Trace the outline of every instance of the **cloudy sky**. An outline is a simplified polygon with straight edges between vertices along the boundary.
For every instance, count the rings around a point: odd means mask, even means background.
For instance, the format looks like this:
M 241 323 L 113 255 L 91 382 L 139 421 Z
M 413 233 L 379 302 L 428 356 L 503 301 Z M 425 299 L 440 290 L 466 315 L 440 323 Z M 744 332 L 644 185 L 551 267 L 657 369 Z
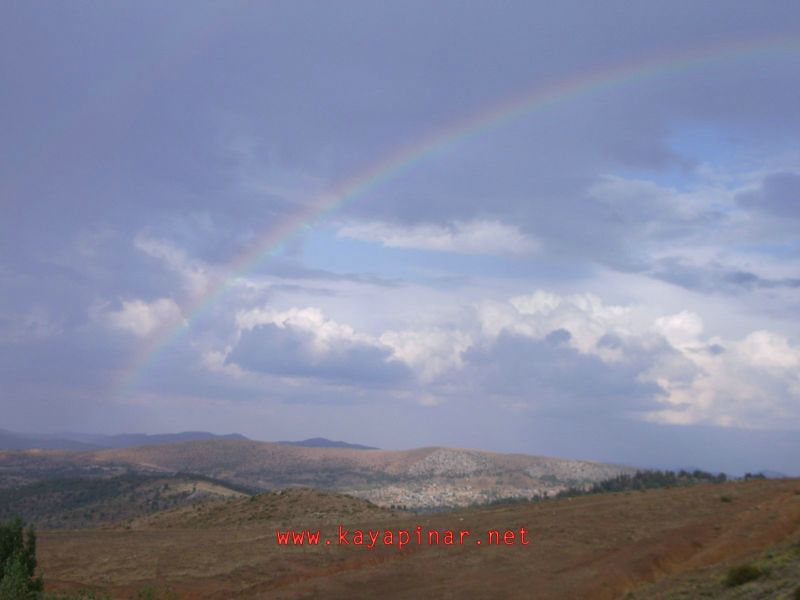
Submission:
M 391 448 L 445 445 L 617 461 L 639 465 L 737 470 L 769 468 L 800 474 L 800 57 L 800 6 L 795 2 L 403 2 L 50 3 L 4 2 L 0 14 L 0 427 L 19 431 L 158 432 L 200 429 L 270 440 L 323 436 Z

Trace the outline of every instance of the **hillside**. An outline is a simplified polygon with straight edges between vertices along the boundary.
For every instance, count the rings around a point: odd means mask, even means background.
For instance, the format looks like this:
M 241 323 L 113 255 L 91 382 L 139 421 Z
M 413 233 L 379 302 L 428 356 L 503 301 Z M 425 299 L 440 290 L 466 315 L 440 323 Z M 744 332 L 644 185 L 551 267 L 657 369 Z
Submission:
M 783 590 L 798 575 L 791 570 L 794 544 L 800 543 L 800 480 L 757 480 L 637 492 L 613 493 L 423 515 L 385 514 L 364 504 L 349 506 L 350 500 L 305 491 L 283 496 L 268 495 L 256 500 L 209 503 L 206 508 L 166 512 L 144 520 L 131 529 L 40 532 L 41 565 L 49 589 L 74 589 L 87 586 L 110 591 L 117 597 L 126 597 L 145 586 L 154 585 L 175 590 L 181 598 L 315 598 L 352 598 L 367 589 L 372 597 L 412 598 L 425 597 L 559 598 L 620 598 L 631 592 L 635 598 L 699 596 L 673 582 L 708 581 L 712 587 L 699 587 L 695 591 L 724 591 L 715 578 L 733 565 L 759 560 L 765 551 L 780 550 L 773 555 L 776 576 L 785 577 Z M 411 544 L 401 550 L 394 546 L 338 545 L 338 523 L 351 532 L 360 528 L 389 529 L 470 530 L 465 545 Z M 279 546 L 275 532 L 277 520 L 286 528 L 322 528 L 321 545 Z M 529 545 L 488 545 L 488 530 L 517 531 L 523 526 L 529 533 Z M 776 571 L 781 564 L 790 570 Z M 268 509 L 276 518 L 265 517 Z
M 545 457 L 445 448 L 423 448 L 400 451 L 305 447 L 274 443 L 217 439 L 88 452 L 31 451 L 23 452 L 0 452 L 0 471 L 6 482 L 28 483 L 65 473 L 70 475 L 113 476 L 132 470 L 139 473 L 166 474 L 181 472 L 195 473 L 262 491 L 299 486 L 320 488 L 353 494 L 385 507 L 431 508 L 465 506 L 510 497 L 530 498 L 542 495 L 552 495 L 568 487 L 584 485 L 624 473 L 633 473 L 634 469 L 601 463 Z
M 379 507 L 367 501 L 345 495 L 304 488 L 296 488 L 246 497 L 232 496 L 223 501 L 213 498 L 191 506 L 184 506 L 159 512 L 133 520 L 129 525 L 132 529 L 145 529 L 152 530 L 176 528 L 193 528 L 237 527 L 255 525 L 270 525 L 278 527 L 289 527 L 298 522 L 330 525 L 347 520 L 371 521 L 392 519 L 397 513 Z
M 792 600 L 800 596 L 800 536 L 794 535 L 783 542 L 773 545 L 762 551 L 695 570 L 666 577 L 656 582 L 643 586 L 629 594 L 628 600 L 669 600 L 677 598 L 693 598 L 698 597 L 746 600 L 759 600 L 767 598 L 786 599 Z
M 111 477 L 67 477 L 47 479 L 12 489 L 0 490 L 0 521 L 19 514 L 25 521 L 38 527 L 52 529 L 70 529 L 103 526 L 173 507 L 191 505 L 199 501 L 247 496 L 243 492 L 208 478 L 180 474 L 172 476 L 156 476 L 136 474 L 127 474 Z

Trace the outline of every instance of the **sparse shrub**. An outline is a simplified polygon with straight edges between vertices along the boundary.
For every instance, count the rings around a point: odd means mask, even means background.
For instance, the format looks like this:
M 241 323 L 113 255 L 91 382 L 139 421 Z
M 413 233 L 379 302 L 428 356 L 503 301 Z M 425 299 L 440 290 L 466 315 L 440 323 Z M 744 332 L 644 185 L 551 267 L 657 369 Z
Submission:
M 720 497 L 720 501 L 724 503 L 729 503 L 733 502 L 733 497 L 729 495 L 723 495 Z
M 177 600 L 177 595 L 169 589 L 165 590 L 161 590 L 151 587 L 147 587 L 142 589 L 133 596 L 132 595 L 131 600 Z
M 764 571 L 756 566 L 751 564 L 743 564 L 731 568 L 728 572 L 725 581 L 726 586 L 731 587 L 735 587 L 755 580 L 764 575 Z
M 800 600 L 800 586 L 799 586 L 795 589 L 794 594 L 794 600 Z

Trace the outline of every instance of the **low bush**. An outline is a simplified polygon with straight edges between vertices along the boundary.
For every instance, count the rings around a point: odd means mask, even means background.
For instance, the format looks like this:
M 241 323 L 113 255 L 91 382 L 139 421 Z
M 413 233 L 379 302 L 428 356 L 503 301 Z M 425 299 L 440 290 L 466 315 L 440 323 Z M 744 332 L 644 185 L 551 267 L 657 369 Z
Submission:
M 735 587 L 755 580 L 759 578 L 764 574 L 763 570 L 752 564 L 745 564 L 732 567 L 728 572 L 725 581 L 726 586 L 731 587 Z

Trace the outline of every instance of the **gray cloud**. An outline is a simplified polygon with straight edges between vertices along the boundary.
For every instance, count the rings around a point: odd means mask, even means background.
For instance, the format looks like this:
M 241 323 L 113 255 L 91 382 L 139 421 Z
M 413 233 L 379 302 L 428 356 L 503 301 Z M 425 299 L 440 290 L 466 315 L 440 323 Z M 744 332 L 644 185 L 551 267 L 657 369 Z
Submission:
M 704 49 L 796 36 L 800 26 L 797 2 L 687 1 L 665 3 L 507 2 L 298 2 L 281 3 L 193 3 L 192 10 L 158 3 L 51 5 L 46 11 L 23 1 L 0 6 L 0 205 L 0 364 L 3 416 L 17 428 L 59 427 L 64 421 L 91 428 L 212 428 L 218 423 L 255 435 L 271 409 L 298 435 L 326 435 L 307 424 L 337 428 L 328 437 L 357 437 L 361 416 L 378 426 L 394 419 L 403 426 L 393 443 L 470 443 L 498 447 L 507 428 L 515 434 L 506 449 L 531 449 L 530 422 L 519 422 L 487 398 L 502 395 L 564 417 L 551 436 L 552 448 L 620 459 L 658 438 L 655 454 L 682 436 L 670 430 L 661 438 L 620 419 L 614 436 L 596 435 L 597 444 L 558 445 L 583 414 L 606 426 L 602 411 L 640 414 L 658 403 L 662 390 L 638 378 L 656 363 L 680 385 L 696 375 L 666 348 L 644 348 L 604 329 L 595 351 L 623 356 L 611 363 L 572 349 L 581 333 L 561 322 L 542 340 L 504 334 L 494 342 L 475 333 L 460 374 L 428 384 L 418 381 L 378 343 L 342 339 L 321 354 L 311 349 L 311 331 L 264 325 L 245 331 L 218 372 L 209 372 L 202 357 L 235 344 L 237 312 L 267 305 L 276 311 L 313 302 L 374 340 L 384 331 L 423 331 L 402 347 L 410 362 L 459 354 L 423 332 L 457 329 L 474 302 L 525 294 L 538 287 L 594 293 L 620 304 L 639 303 L 670 313 L 715 311 L 721 344 L 701 339 L 691 351 L 708 360 L 733 360 L 744 326 L 797 336 L 796 219 L 799 166 L 785 148 L 797 148 L 800 54 L 787 45 L 707 59 Z M 119 391 L 114 379 L 148 349 L 146 341 L 92 321 L 95 307 L 145 306 L 166 298 L 186 312 L 192 306 L 184 274 L 136 248 L 137 238 L 167 240 L 192 263 L 227 281 L 225 268 L 261 241 L 304 230 L 242 276 L 250 279 L 208 299 L 186 333 L 169 342 L 132 389 Z M 541 245 L 534 257 L 440 256 L 336 238 L 324 229 L 331 221 L 411 228 L 491 221 L 513 228 Z M 440 138 L 448 143 L 392 169 L 390 159 L 400 148 L 423 148 L 435 132 L 455 132 L 461 119 L 502 110 L 502 102 L 542 89 L 571 89 L 581 88 L 466 136 Z M 311 209 L 331 190 L 347 190 L 342 205 L 314 222 Z M 646 68 L 630 79 L 614 80 L 615 72 L 659 57 L 664 68 Z M 734 196 L 759 173 L 769 173 L 757 189 Z M 777 397 L 791 388 L 767 382 L 755 384 Z M 444 401 L 419 409 L 415 398 L 429 393 Z M 371 401 L 354 410 L 346 400 L 360 391 Z M 763 423 L 793 423 L 773 407 Z M 250 372 L 238 380 L 227 371 L 237 364 Z M 280 387 L 281 377 L 298 379 L 299 385 Z M 693 448 L 704 450 L 702 435 L 692 436 Z M 319 400 L 337 398 L 335 409 Z M 616 436 L 632 445 L 618 449 Z
M 764 178 L 759 189 L 741 194 L 736 199 L 742 207 L 764 212 L 780 218 L 800 218 L 800 174 L 792 172 L 770 174 Z
M 592 415 L 609 416 L 620 413 L 655 410 L 659 405 L 658 398 L 664 392 L 654 383 L 640 381 L 640 375 L 655 363 L 655 354 L 641 352 L 618 364 L 606 363 L 596 356 L 584 354 L 564 344 L 570 340 L 569 333 L 560 328 L 541 340 L 504 332 L 492 343 L 467 350 L 464 355 L 468 377 L 477 383 L 482 393 L 504 396 L 511 401 L 522 402 L 538 413 L 553 416 L 573 415 L 582 418 Z
M 800 278 L 766 278 L 749 271 L 729 268 L 716 262 L 698 266 L 677 258 L 666 258 L 658 261 L 649 274 L 654 277 L 680 286 L 687 289 L 712 292 L 739 293 L 749 290 L 760 289 L 773 289 L 778 288 L 795 289 L 800 288 Z
M 321 352 L 314 349 L 314 337 L 312 332 L 288 326 L 284 328 L 274 324 L 265 324 L 243 332 L 241 338 L 227 358 L 227 363 L 237 365 L 247 370 L 285 376 L 311 378 L 370 386 L 402 382 L 411 376 L 404 364 L 391 360 L 391 350 L 357 341 L 340 340 L 328 350 Z
M 318 268 L 311 268 L 298 261 L 290 259 L 276 259 L 258 269 L 258 273 L 272 275 L 286 279 L 303 280 L 311 279 L 325 281 L 341 281 L 367 285 L 371 285 L 391 288 L 401 285 L 400 281 L 388 278 L 372 273 L 340 273 Z

